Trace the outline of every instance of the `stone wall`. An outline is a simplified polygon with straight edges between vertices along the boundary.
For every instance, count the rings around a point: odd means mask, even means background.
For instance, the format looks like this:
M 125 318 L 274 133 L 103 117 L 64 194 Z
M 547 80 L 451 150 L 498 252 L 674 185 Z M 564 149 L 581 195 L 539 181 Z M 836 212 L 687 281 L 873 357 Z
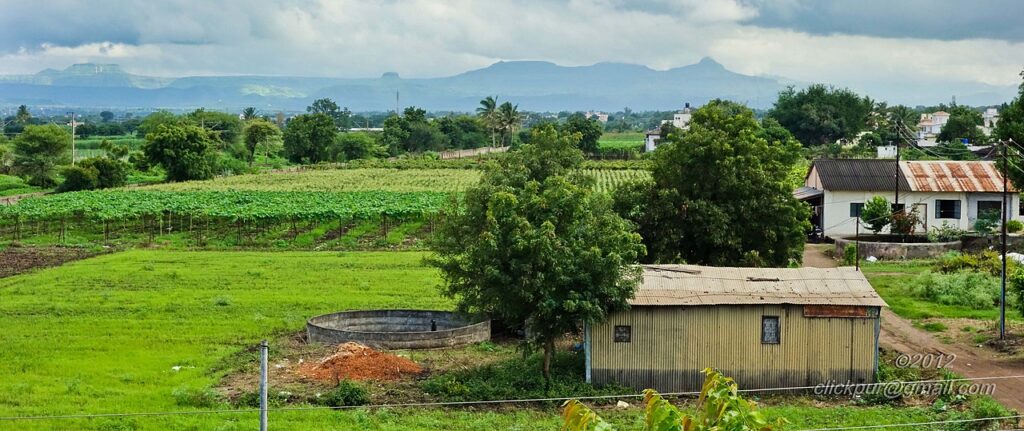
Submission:
M 885 260 L 900 260 L 934 258 L 942 255 L 950 251 L 960 251 L 963 246 L 962 241 L 935 243 L 907 243 L 885 242 L 874 242 L 860 241 L 859 246 L 860 255 L 862 259 L 872 256 Z M 835 243 L 836 256 L 843 256 L 847 246 L 856 243 L 855 238 L 836 238 Z
M 361 310 L 335 313 L 314 317 L 307 322 L 307 332 L 310 342 L 337 344 L 354 341 L 379 349 L 416 349 L 450 347 L 480 342 L 490 340 L 490 320 L 473 323 L 466 317 L 451 312 L 424 310 Z M 432 330 L 432 322 L 436 326 L 436 330 Z

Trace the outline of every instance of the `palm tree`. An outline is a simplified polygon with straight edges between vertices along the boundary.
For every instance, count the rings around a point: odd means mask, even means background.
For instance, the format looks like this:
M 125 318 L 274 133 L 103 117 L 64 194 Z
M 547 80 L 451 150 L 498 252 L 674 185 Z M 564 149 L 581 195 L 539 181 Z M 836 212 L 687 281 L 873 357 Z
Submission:
M 248 121 L 252 120 L 257 118 L 258 112 L 256 108 L 252 107 L 245 107 L 242 112 L 243 120 Z
M 511 144 L 511 139 L 523 120 L 518 110 L 518 105 L 513 105 L 509 102 L 505 102 L 498 108 L 496 116 L 497 118 L 497 123 L 502 132 L 502 143 L 505 144 L 505 137 L 509 136 L 509 144 Z
M 495 146 L 495 135 L 498 127 L 497 114 L 497 97 L 489 96 L 480 101 L 480 106 L 476 110 L 478 115 L 482 120 L 487 128 L 491 131 L 492 141 L 492 147 Z

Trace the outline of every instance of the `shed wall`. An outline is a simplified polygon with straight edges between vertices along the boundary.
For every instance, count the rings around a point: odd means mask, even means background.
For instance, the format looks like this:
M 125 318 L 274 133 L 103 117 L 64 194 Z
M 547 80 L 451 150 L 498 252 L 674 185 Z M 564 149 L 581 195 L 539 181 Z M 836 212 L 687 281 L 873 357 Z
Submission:
M 592 382 L 599 384 L 617 383 L 638 389 L 653 388 L 662 392 L 699 391 L 704 380 L 702 370 L 709 367 L 719 369 L 745 389 L 811 386 L 827 382 L 873 382 L 876 365 L 877 340 L 876 329 L 878 318 L 804 318 L 802 306 L 780 305 L 719 305 L 715 306 L 634 306 L 631 310 L 612 315 L 606 322 L 591 328 L 589 344 Z M 780 321 L 780 344 L 761 344 L 761 316 L 778 316 Z M 631 325 L 631 342 L 613 343 L 613 332 L 616 325 Z

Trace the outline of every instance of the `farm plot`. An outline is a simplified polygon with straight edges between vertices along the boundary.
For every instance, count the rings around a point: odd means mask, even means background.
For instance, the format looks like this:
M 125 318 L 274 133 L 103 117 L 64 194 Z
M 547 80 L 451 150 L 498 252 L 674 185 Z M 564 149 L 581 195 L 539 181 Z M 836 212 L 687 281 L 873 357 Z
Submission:
M 344 192 L 367 191 L 420 192 L 458 192 L 474 184 L 479 180 L 480 174 L 479 170 L 459 169 L 343 169 L 311 170 L 292 173 L 273 173 L 233 176 L 211 180 L 161 184 L 147 187 L 146 190 L 177 191 L 293 191 Z

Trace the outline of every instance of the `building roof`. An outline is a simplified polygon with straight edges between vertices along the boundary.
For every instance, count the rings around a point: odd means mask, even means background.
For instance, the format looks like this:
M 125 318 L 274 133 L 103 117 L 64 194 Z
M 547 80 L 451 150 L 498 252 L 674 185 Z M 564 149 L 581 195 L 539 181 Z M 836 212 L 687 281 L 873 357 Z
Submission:
M 834 191 L 871 191 L 894 190 L 896 186 L 897 169 L 896 164 L 893 160 L 872 159 L 818 159 L 813 162 L 812 171 L 816 171 L 824 189 Z M 911 191 L 910 185 L 904 176 L 899 176 L 900 191 Z
M 782 304 L 806 305 L 879 306 L 887 306 L 870 285 L 862 273 L 850 267 L 840 268 L 753 268 L 709 267 L 690 265 L 644 265 L 643 281 L 630 304 L 640 306 Z
M 805 200 L 821 196 L 824 194 L 824 191 L 816 189 L 812 187 L 803 186 L 796 189 L 793 193 L 794 198 L 801 200 Z

